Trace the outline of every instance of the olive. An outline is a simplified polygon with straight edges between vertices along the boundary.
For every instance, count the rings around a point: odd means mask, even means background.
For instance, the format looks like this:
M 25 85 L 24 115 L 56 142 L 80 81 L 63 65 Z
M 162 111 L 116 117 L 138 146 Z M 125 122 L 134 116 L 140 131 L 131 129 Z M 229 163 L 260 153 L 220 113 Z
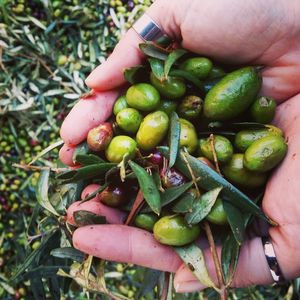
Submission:
M 179 215 L 174 215 L 172 216 L 167 216 L 163 217 L 156 222 L 153 229 L 154 237 L 157 241 L 163 244 L 174 246 L 182 246 L 190 243 L 197 239 L 200 233 L 200 229 L 199 225 L 188 226 L 185 221 L 183 217 Z
M 162 166 L 163 164 L 163 156 L 159 151 L 155 151 L 150 155 L 149 159 L 151 163 L 155 165 Z
M 153 230 L 154 225 L 157 221 L 158 219 L 157 215 L 151 213 L 147 214 L 145 213 L 141 213 L 137 215 L 134 220 L 134 224 L 138 227 L 146 230 L 152 232 Z
M 209 59 L 205 57 L 193 57 L 195 58 L 190 58 L 186 60 L 180 65 L 180 69 L 184 70 L 192 74 L 200 79 L 205 79 L 210 73 L 213 67 L 212 61 Z
M 126 199 L 124 189 L 120 186 L 109 186 L 103 190 L 100 194 L 99 197 L 101 202 L 106 205 L 112 207 L 118 207 L 126 203 Z
M 225 163 L 230 160 L 233 154 L 233 147 L 230 141 L 226 138 L 222 136 L 218 135 L 214 135 L 214 146 L 217 159 L 220 163 Z M 208 139 L 200 139 L 199 144 L 200 149 L 202 154 L 206 157 L 212 161 L 214 160 L 212 147 L 210 138 L 206 138 Z
M 169 118 L 165 112 L 161 111 L 157 111 L 147 115 L 143 120 L 137 133 L 136 138 L 137 143 L 140 149 L 147 151 L 154 149 L 161 142 L 165 136 L 168 130 L 169 124 Z
M 121 96 L 116 100 L 116 101 L 114 105 L 113 110 L 114 115 L 116 115 L 122 110 L 129 107 L 127 102 L 126 99 L 125 95 Z
M 164 111 L 169 117 L 172 112 L 176 111 L 176 110 L 178 103 L 174 101 L 170 100 L 163 100 L 162 102 L 161 100 L 159 107 L 158 105 L 157 110 L 162 111 Z
M 128 133 L 132 133 L 132 134 L 137 132 L 142 121 L 142 116 L 139 112 L 139 111 L 133 108 L 125 108 L 118 112 L 117 116 L 116 117 L 116 121 L 119 127 Z
M 177 110 L 180 117 L 190 120 L 195 119 L 199 116 L 202 110 L 202 108 L 203 100 L 199 97 L 194 95 L 191 95 L 184 97 Z
M 177 77 L 172 76 L 168 76 L 166 80 L 160 81 L 151 71 L 150 77 L 150 81 L 155 88 L 160 92 L 160 94 L 169 99 L 176 99 L 181 97 L 185 94 L 186 90 L 186 86 L 184 80 L 184 79 Z
M 151 111 L 157 108 L 160 102 L 160 95 L 156 88 L 151 85 L 147 83 L 139 83 L 134 85 L 133 85 L 127 90 L 126 95 L 126 99 L 129 106 L 137 109 L 143 111 Z
M 245 152 L 250 145 L 257 140 L 258 140 L 266 136 L 273 135 L 282 136 L 282 131 L 278 128 L 272 125 L 266 125 L 266 128 L 249 130 L 243 130 L 238 132 L 235 137 L 234 144 L 237 149 L 243 152 Z
M 185 147 L 190 154 L 191 154 L 197 149 L 198 141 L 197 134 L 194 125 L 190 122 L 182 118 L 179 119 L 181 129 L 180 134 L 180 147 Z
M 119 136 L 114 137 L 108 146 L 105 153 L 106 155 L 107 160 L 114 163 L 118 163 L 122 161 L 123 157 L 128 154 L 128 158 L 134 158 L 137 148 L 137 144 L 135 140 L 128 136 L 121 135 Z
M 160 173 L 160 174 L 162 185 L 164 188 L 168 188 L 176 186 L 179 186 L 183 184 L 187 181 L 184 175 L 180 172 L 174 168 L 169 168 L 171 169 L 164 170 L 162 169 Z
M 246 151 L 244 157 L 244 165 L 248 170 L 260 172 L 265 172 L 270 170 L 279 164 L 284 158 L 286 154 L 287 150 L 287 145 L 284 140 L 281 136 L 270 135 L 262 138 L 252 143 Z
M 111 123 L 107 122 L 101 124 L 97 127 L 92 129 L 88 132 L 87 138 L 87 142 L 88 146 L 91 150 L 96 152 L 105 150 L 107 146 L 111 141 L 113 137 L 113 128 Z
M 226 73 L 221 67 L 217 66 L 213 66 L 208 76 L 208 79 L 214 79 L 223 77 Z
M 256 101 L 251 105 L 250 109 L 250 113 L 253 120 L 254 121 L 260 123 L 270 123 L 273 119 L 275 115 L 276 107 L 276 102 L 273 98 L 269 97 L 260 97 L 256 99 Z
M 212 169 L 215 170 L 215 167 L 210 160 L 203 156 L 201 156 L 196 158 L 208 166 Z
M 242 187 L 250 188 L 254 188 L 259 187 L 264 185 L 267 179 L 267 175 L 266 173 L 262 173 L 251 171 L 245 168 L 243 163 L 244 155 L 240 153 L 235 153 L 229 162 L 221 168 L 222 172 L 227 179 L 234 184 L 236 184 Z
M 212 223 L 218 225 L 223 225 L 228 223 L 227 216 L 227 215 L 224 209 L 222 199 L 218 198 L 217 199 L 210 212 L 206 217 L 207 220 Z

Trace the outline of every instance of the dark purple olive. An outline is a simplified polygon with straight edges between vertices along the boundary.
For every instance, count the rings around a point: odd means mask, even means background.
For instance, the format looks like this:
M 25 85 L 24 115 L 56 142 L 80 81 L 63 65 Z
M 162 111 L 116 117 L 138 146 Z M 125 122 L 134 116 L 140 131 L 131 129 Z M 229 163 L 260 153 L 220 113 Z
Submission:
M 124 189 L 120 186 L 108 186 L 105 190 L 100 193 L 99 198 L 100 196 L 100 201 L 104 204 L 111 207 L 118 207 L 124 204 L 125 204 L 126 200 Z
M 187 180 L 185 176 L 177 170 L 175 168 L 171 168 L 164 171 L 165 170 L 161 170 L 160 175 L 162 184 L 164 188 L 168 188 L 172 187 L 179 186 L 187 182 Z
M 152 153 L 149 159 L 151 163 L 155 165 L 162 166 L 163 164 L 163 158 L 162 154 L 158 151 L 156 151 Z

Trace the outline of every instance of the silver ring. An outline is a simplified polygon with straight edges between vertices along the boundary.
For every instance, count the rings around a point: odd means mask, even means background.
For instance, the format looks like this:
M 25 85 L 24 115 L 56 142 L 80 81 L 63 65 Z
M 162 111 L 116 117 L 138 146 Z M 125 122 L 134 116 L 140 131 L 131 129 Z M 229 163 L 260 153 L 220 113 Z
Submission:
M 285 281 L 285 279 L 278 263 L 274 249 L 273 245 L 269 237 L 262 237 L 262 242 L 264 250 L 265 255 L 268 263 L 271 275 L 274 281 L 274 282 L 279 283 Z
M 173 41 L 158 25 L 155 21 L 154 21 L 145 13 L 134 23 L 132 27 L 143 40 L 147 42 L 153 42 L 163 47 L 168 47 L 171 43 L 172 45 Z

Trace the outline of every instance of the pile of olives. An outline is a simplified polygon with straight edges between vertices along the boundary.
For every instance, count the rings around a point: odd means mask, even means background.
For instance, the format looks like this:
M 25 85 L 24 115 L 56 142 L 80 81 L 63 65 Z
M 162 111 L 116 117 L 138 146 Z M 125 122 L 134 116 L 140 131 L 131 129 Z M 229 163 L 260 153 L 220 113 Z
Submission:
M 287 145 L 280 129 L 271 124 L 275 114 L 276 106 L 275 100 L 268 97 L 258 96 L 262 82 L 259 68 L 251 66 L 243 67 L 229 72 L 216 65 L 208 58 L 188 53 L 175 62 L 172 68 L 177 70 L 176 76 L 171 72 L 164 76 L 158 76 L 157 70 L 151 65 L 145 65 L 143 76 L 138 77 L 123 94 L 115 102 L 111 119 L 90 130 L 87 137 L 87 144 L 92 154 L 98 154 L 108 162 L 127 165 L 128 160 L 133 160 L 145 168 L 158 170 L 161 191 L 180 186 L 188 182 L 187 178 L 173 166 L 169 169 L 167 159 L 157 150 L 158 146 L 170 144 L 170 117 L 176 113 L 180 127 L 179 145 L 180 149 L 192 155 L 214 170 L 219 172 L 228 181 L 245 192 L 252 192 L 264 186 L 271 170 L 283 160 L 287 151 Z M 151 231 L 160 243 L 176 246 L 186 245 L 196 239 L 200 232 L 200 224 L 188 225 L 183 213 L 176 212 L 175 206 L 164 206 L 160 216 L 152 212 L 141 212 L 136 214 L 134 221 L 135 226 Z M 135 194 L 139 190 L 138 181 L 125 178 L 125 182 L 117 179 L 100 193 L 100 200 L 106 205 L 122 209 L 129 206 L 128 185 Z M 218 226 L 225 226 L 228 222 L 221 197 L 218 197 L 205 219 Z M 184 193 L 191 196 L 194 200 L 199 199 L 199 194 L 206 192 L 192 187 Z M 203 88 L 199 87 L 200 82 Z

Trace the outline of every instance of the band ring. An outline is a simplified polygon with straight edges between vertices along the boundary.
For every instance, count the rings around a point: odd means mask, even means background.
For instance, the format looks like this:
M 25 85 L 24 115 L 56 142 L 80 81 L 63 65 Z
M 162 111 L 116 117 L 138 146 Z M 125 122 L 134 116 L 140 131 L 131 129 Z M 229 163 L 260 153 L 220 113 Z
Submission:
M 132 25 L 132 27 L 143 40 L 147 42 L 152 42 L 158 45 L 163 47 L 167 47 L 171 45 L 173 41 L 159 26 L 156 22 L 145 13 Z
M 273 245 L 269 237 L 262 237 L 262 242 L 266 259 L 270 270 L 271 275 L 275 283 L 279 283 L 285 281 L 285 279 L 283 275 L 277 260 Z

